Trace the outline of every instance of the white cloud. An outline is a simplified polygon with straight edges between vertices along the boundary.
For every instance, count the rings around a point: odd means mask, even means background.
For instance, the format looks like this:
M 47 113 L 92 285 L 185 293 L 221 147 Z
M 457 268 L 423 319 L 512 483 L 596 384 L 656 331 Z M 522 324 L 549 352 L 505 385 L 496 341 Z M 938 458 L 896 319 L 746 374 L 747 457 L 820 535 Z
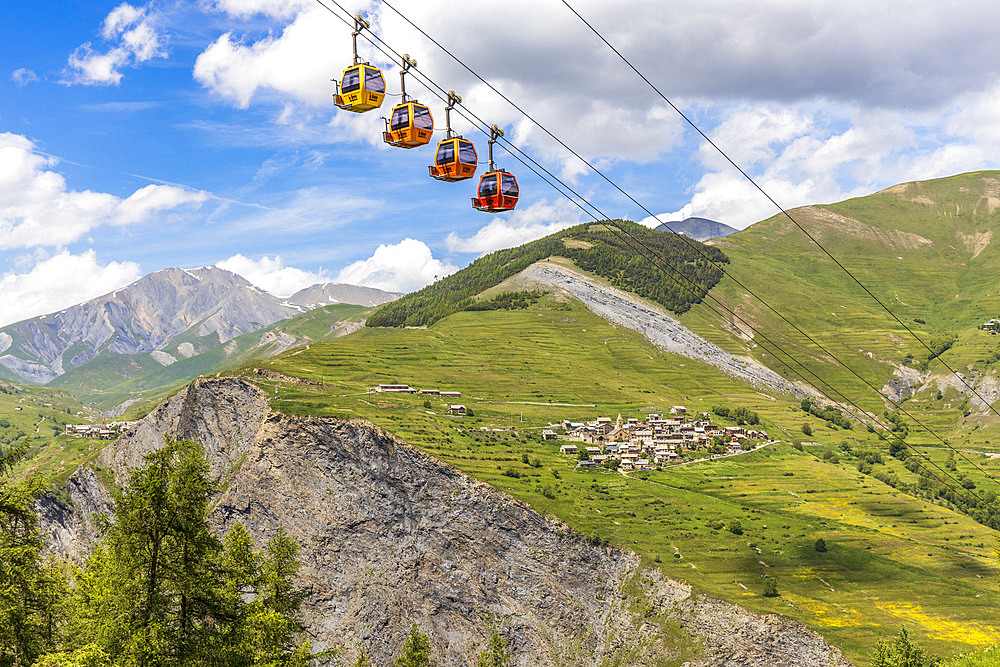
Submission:
M 106 224 L 126 225 L 149 220 L 164 212 L 191 205 L 198 206 L 208 198 L 207 193 L 190 191 L 170 185 L 152 185 L 141 188 L 124 200 L 107 193 L 69 190 L 63 176 L 47 168 L 57 163 L 54 158 L 40 154 L 33 142 L 23 136 L 10 133 L 0 133 L 0 249 L 40 246 L 61 246 L 75 241 L 94 228 Z
M 336 282 L 373 287 L 389 291 L 410 292 L 425 286 L 438 279 L 459 270 L 456 266 L 433 258 L 430 248 L 423 242 L 411 238 L 407 238 L 394 245 L 379 245 L 370 258 L 355 262 L 342 269 L 336 278 Z
M 19 87 L 23 87 L 31 83 L 39 80 L 37 74 L 32 70 L 25 68 L 18 68 L 11 73 L 11 78 Z
M 515 212 L 504 217 L 497 217 L 477 231 L 473 236 L 466 238 L 459 237 L 455 232 L 450 233 L 446 239 L 446 247 L 451 252 L 486 254 L 500 249 L 514 247 L 556 232 L 581 222 L 580 211 L 568 203 L 550 204 L 543 199 L 523 209 L 515 209 Z
M 287 297 L 302 289 L 318 283 L 330 282 L 331 278 L 325 271 L 311 272 L 285 265 L 281 257 L 277 255 L 272 258 L 265 256 L 256 261 L 241 254 L 237 254 L 225 260 L 216 263 L 217 267 L 233 272 L 245 278 L 253 284 L 276 296 Z
M 105 265 L 99 263 L 95 252 L 91 249 L 79 255 L 74 255 L 65 250 L 53 256 L 38 262 L 27 272 L 20 274 L 10 271 L 0 276 L 0 326 L 32 317 L 56 311 L 110 292 L 132 282 L 141 276 L 139 264 L 132 262 L 111 262 Z
M 784 209 L 808 204 L 832 202 L 875 191 L 911 172 L 915 163 L 925 163 L 939 148 L 920 144 L 919 131 L 905 126 L 896 114 L 874 111 L 850 117 L 847 121 L 812 108 L 782 109 L 776 105 L 754 105 L 738 108 L 708 134 Z M 659 220 L 665 222 L 693 216 L 709 218 L 739 228 L 778 213 L 779 209 L 715 150 L 703 144 L 696 154 L 705 171 L 692 189 L 690 201 L 678 210 L 658 215 Z M 952 155 L 949 165 L 958 165 L 958 155 Z M 658 222 L 648 217 L 643 223 L 652 226 Z M 942 159 L 936 162 L 942 167 L 946 162 Z
M 249 44 L 232 33 L 223 34 L 197 57 L 193 74 L 197 81 L 215 93 L 234 102 L 240 108 L 247 108 L 259 90 L 276 91 L 282 99 L 303 102 L 316 106 L 332 107 L 333 84 L 328 80 L 333 76 L 338 76 L 343 65 L 343 48 L 337 49 L 337 44 L 347 44 L 337 27 L 337 21 L 313 2 L 276 36 L 269 35 Z
M 310 0 L 215 0 L 212 5 L 215 11 L 226 13 L 236 18 L 244 19 L 258 14 L 275 18 L 287 18 L 293 16 L 310 4 L 316 4 Z
M 68 76 L 62 83 L 86 85 L 119 85 L 123 75 L 121 70 L 127 67 L 136 67 L 154 58 L 165 58 L 167 54 L 162 37 L 156 28 L 155 19 L 149 12 L 149 5 L 138 7 L 123 2 L 108 14 L 103 25 L 101 35 L 110 44 L 106 51 L 97 51 L 89 41 L 77 48 L 68 58 Z

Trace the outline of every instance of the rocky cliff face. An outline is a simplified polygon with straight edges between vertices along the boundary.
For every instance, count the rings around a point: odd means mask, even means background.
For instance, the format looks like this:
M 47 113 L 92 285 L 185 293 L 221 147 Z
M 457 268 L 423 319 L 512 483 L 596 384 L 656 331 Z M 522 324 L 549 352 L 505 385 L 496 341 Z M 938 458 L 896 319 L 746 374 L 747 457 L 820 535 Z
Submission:
M 173 397 L 102 453 L 100 463 L 120 484 L 145 453 L 162 446 L 164 433 L 199 439 L 207 450 L 214 473 L 227 475 L 227 487 L 218 498 L 211 519 L 220 532 L 241 521 L 259 542 L 268 539 L 281 524 L 302 544 L 302 583 L 308 592 L 304 615 L 316 647 L 345 646 L 350 660 L 357 645 L 368 646 L 376 664 L 388 664 L 413 620 L 430 635 L 436 660 L 443 665 L 470 665 L 491 629 L 485 618 L 497 619 L 519 665 L 661 664 L 661 660 L 689 660 L 689 665 L 846 665 L 847 661 L 815 633 L 784 618 L 753 614 L 736 606 L 694 594 L 687 584 L 666 579 L 657 571 L 642 571 L 635 554 L 590 545 L 563 525 L 542 516 L 521 503 L 406 444 L 368 422 L 291 417 L 270 413 L 262 393 L 242 380 L 199 381 Z M 87 521 L 55 511 L 54 529 Z M 73 549 L 73 530 L 61 531 L 56 545 L 60 550 Z M 658 619 L 682 626 L 680 633 L 661 634 Z M 97 507 L 97 499 L 72 503 L 74 507 Z M 83 470 L 71 482 L 95 479 Z M 85 493 L 100 496 L 98 488 Z

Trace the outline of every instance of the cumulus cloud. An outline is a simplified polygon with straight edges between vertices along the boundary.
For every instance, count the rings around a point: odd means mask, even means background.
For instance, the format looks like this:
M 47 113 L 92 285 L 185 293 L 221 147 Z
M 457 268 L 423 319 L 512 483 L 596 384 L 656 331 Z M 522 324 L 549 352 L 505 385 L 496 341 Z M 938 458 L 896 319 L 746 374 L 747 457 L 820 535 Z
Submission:
M 330 282 L 330 276 L 326 271 L 312 272 L 285 265 L 281 257 L 277 255 L 272 258 L 265 256 L 257 260 L 250 259 L 240 253 L 225 260 L 215 263 L 217 267 L 233 272 L 245 278 L 256 286 L 276 296 L 287 297 L 302 289 L 319 283 Z
M 777 204 L 786 209 L 807 204 L 832 202 L 868 193 L 895 182 L 938 151 L 940 147 L 921 141 L 918 128 L 907 127 L 896 115 L 886 112 L 873 112 L 853 117 L 846 123 L 829 113 L 812 109 L 788 110 L 772 105 L 743 105 L 710 131 L 717 144 L 744 169 Z M 690 200 L 681 209 L 643 220 L 648 226 L 693 216 L 709 218 L 739 228 L 778 213 L 779 209 L 713 148 L 702 144 L 695 157 L 705 170 L 692 189 Z M 938 158 L 936 177 L 948 173 L 945 160 Z M 958 159 L 956 155 L 946 164 L 957 167 Z
M 446 237 L 446 247 L 451 252 L 485 254 L 496 250 L 518 246 L 556 232 L 581 222 L 580 211 L 571 205 L 558 203 L 550 204 L 543 199 L 523 209 L 517 209 L 507 216 L 494 218 L 470 237 L 463 238 L 452 232 Z
M 284 98 L 317 106 L 331 104 L 332 84 L 327 81 L 343 67 L 344 48 L 337 49 L 335 45 L 348 43 L 344 39 L 330 15 L 315 3 L 311 3 L 277 36 L 269 35 L 249 44 L 242 37 L 229 33 L 222 35 L 198 56 L 194 69 L 194 78 L 211 91 L 234 102 L 240 108 L 247 108 L 257 91 L 274 91 Z
M 64 250 L 55 255 L 39 261 L 26 273 L 8 272 L 0 276 L 0 326 L 32 317 L 56 311 L 105 294 L 132 282 L 141 276 L 139 264 L 132 262 L 112 262 L 101 265 L 96 254 L 92 249 L 76 256 Z
M 166 185 L 148 185 L 124 199 L 106 193 L 70 190 L 63 176 L 49 169 L 57 162 L 54 158 L 40 154 L 33 142 L 23 136 L 10 133 L 0 133 L 0 249 L 40 246 L 62 246 L 77 240 L 92 229 L 105 224 L 126 225 L 149 220 L 159 214 L 185 206 L 198 206 L 208 198 L 208 194 Z
M 39 80 L 37 74 L 32 70 L 25 68 L 18 68 L 11 73 L 11 78 L 19 87 L 23 87 L 31 83 Z
M 380 244 L 370 258 L 352 263 L 341 270 L 337 277 L 336 282 L 372 287 L 389 291 L 411 292 L 418 289 L 458 270 L 458 267 L 434 258 L 430 249 L 425 243 L 411 238 L 406 238 L 398 243 L 390 245 Z
M 167 55 L 162 36 L 157 30 L 155 18 L 149 13 L 149 5 L 139 7 L 123 3 L 110 12 L 103 23 L 101 35 L 107 43 L 106 50 L 95 49 L 91 41 L 81 45 L 69 56 L 67 76 L 62 83 L 86 85 L 118 85 L 123 77 L 122 70 L 127 67 L 136 67 L 154 58 L 163 58 Z

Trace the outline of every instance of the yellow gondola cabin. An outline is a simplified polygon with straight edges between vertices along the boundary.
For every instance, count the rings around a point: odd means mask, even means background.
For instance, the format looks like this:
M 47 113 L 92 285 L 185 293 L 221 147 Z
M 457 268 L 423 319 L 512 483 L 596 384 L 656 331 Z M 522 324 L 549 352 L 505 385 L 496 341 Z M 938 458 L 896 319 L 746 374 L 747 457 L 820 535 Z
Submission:
M 370 24 L 358 13 L 355 17 L 355 28 L 352 34 L 353 44 L 353 64 L 344 70 L 337 91 L 334 96 L 335 105 L 344 110 L 360 113 L 380 107 L 385 97 L 385 82 L 381 70 L 367 62 L 361 63 L 357 50 L 357 37 L 363 29 L 370 28 Z
M 380 107 L 385 97 L 385 83 L 382 73 L 378 68 L 368 64 L 358 64 L 345 69 L 339 87 L 339 94 L 335 94 L 335 105 L 342 109 L 354 112 L 364 112 Z

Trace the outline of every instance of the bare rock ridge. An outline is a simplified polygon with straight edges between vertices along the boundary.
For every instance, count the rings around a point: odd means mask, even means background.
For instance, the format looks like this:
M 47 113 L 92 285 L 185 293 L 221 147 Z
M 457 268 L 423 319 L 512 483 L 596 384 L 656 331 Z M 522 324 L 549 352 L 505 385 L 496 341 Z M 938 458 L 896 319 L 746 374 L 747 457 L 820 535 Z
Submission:
M 654 229 L 662 231 L 672 231 L 679 234 L 683 234 L 698 241 L 723 238 L 740 231 L 726 224 L 700 217 L 688 217 L 683 220 L 666 222 L 659 225 Z
M 285 302 L 308 310 L 332 304 L 345 303 L 372 307 L 400 298 L 404 293 L 389 292 L 374 288 L 338 283 L 323 283 L 304 288 L 286 299 Z
M 689 659 L 689 665 L 850 665 L 815 632 L 785 618 L 754 614 L 735 605 L 695 595 L 686 584 L 640 568 L 638 557 L 626 551 L 595 547 L 562 524 L 546 518 L 511 497 L 439 461 L 366 421 L 292 417 L 271 413 L 260 390 L 240 379 L 200 380 L 168 400 L 102 453 L 99 464 L 120 483 L 144 453 L 162 446 L 165 433 L 202 441 L 214 472 L 226 475 L 227 486 L 218 498 L 211 519 L 218 532 L 242 521 L 260 543 L 283 525 L 302 544 L 302 582 L 309 593 L 304 607 L 307 625 L 316 647 L 345 646 L 349 663 L 358 644 L 369 647 L 375 664 L 388 664 L 413 620 L 430 636 L 438 665 L 470 665 L 490 631 L 483 615 L 503 619 L 502 628 L 519 666 L 596 665 L 607 659 L 623 665 L 652 665 L 663 659 Z M 687 638 L 660 636 L 650 614 L 668 611 L 684 626 Z M 78 507 L 95 508 L 100 502 L 79 499 L 47 523 L 51 529 L 79 525 L 84 519 L 65 515 Z M 55 547 L 68 551 L 73 531 L 62 529 Z M 641 589 L 646 615 L 635 612 L 634 589 Z M 94 477 L 84 469 L 70 483 Z
M 711 343 L 681 324 L 676 318 L 660 307 L 651 304 L 630 293 L 605 285 L 569 267 L 540 261 L 521 272 L 521 276 L 540 285 L 562 289 L 579 299 L 593 312 L 611 322 L 634 330 L 665 351 L 715 366 L 727 374 L 744 380 L 755 386 L 803 396 L 817 394 L 814 389 L 795 385 L 749 356 L 736 356 Z

